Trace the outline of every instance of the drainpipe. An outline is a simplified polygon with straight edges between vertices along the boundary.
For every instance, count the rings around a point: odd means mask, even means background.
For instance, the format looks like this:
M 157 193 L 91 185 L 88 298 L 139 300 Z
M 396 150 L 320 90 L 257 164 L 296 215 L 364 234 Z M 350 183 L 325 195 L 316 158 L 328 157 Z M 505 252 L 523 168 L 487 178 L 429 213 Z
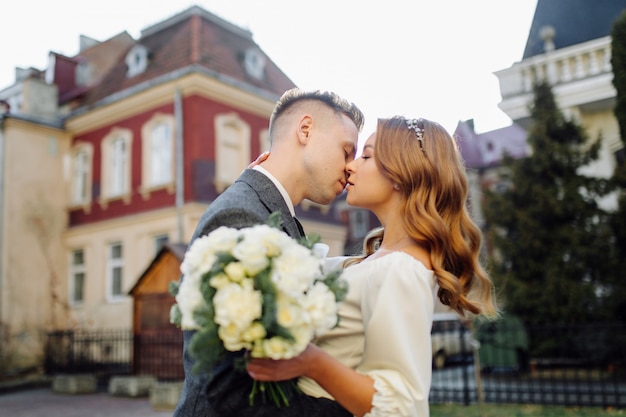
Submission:
M 175 194 L 177 225 L 177 242 L 184 242 L 183 215 L 182 211 L 184 203 L 184 169 L 183 146 L 183 114 L 182 95 L 180 90 L 178 87 L 175 92 L 174 110 L 175 116 L 175 130 L 176 134 L 175 139 Z
M 5 166 L 4 162 L 5 144 L 5 133 L 4 129 L 5 121 L 5 116 L 0 113 L 0 340 L 5 341 L 2 339 L 3 329 L 3 286 L 5 279 L 3 267 L 4 266 L 3 261 L 4 254 L 3 253 L 3 224 L 4 202 L 4 172 Z

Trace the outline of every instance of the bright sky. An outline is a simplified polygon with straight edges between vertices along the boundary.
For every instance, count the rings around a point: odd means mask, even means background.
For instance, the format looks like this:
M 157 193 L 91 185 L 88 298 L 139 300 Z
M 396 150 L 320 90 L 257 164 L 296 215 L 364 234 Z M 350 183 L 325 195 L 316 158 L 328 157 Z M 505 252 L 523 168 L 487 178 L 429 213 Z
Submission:
M 355 102 L 365 113 L 366 119 L 362 141 L 374 130 L 376 118 L 397 115 L 426 118 L 439 122 L 452 133 L 459 121 L 473 118 L 478 133 L 510 125 L 511 121 L 497 106 L 501 99 L 497 77 L 493 73 L 521 60 L 537 0 L 388 0 L 380 1 L 348 0 L 199 0 L 195 2 L 184 0 L 111 0 L 104 2 L 68 0 L 7 1 L 3 6 L 0 28 L 0 90 L 14 83 L 14 67 L 46 69 L 49 51 L 72 56 L 77 55 L 80 34 L 103 41 L 125 30 L 137 40 L 142 30 L 192 6 L 196 5 L 252 32 L 255 43 L 301 88 L 332 90 Z

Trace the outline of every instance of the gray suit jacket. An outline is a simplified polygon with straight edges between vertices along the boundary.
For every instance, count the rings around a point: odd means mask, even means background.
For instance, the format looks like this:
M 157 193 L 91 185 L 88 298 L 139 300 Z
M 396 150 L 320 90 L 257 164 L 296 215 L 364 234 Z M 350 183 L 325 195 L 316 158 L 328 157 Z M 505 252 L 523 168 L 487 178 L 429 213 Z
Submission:
M 246 169 L 236 181 L 211 203 L 201 218 L 192 237 L 192 242 L 198 237 L 208 234 L 215 229 L 221 226 L 240 228 L 248 227 L 256 224 L 265 223 L 271 213 L 279 211 L 281 215 L 283 230 L 289 235 L 295 238 L 302 237 L 301 233 L 282 196 L 271 180 L 261 172 L 251 169 Z M 193 374 L 192 369 L 194 362 L 187 350 L 188 345 L 193 332 L 184 331 L 184 362 L 185 380 L 180 400 L 174 413 L 175 417 L 207 416 L 213 415 L 204 392 L 206 388 L 207 379 Z

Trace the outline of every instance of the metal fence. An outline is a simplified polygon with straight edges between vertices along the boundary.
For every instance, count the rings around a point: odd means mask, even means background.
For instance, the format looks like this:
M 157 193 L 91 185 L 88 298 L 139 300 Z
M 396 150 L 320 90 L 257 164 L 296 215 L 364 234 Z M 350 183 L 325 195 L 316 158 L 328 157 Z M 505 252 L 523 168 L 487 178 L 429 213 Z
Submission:
M 166 332 L 155 335 L 133 335 L 132 330 L 101 330 L 95 331 L 77 330 L 52 332 L 47 335 L 45 366 L 46 374 L 50 375 L 61 374 L 91 374 L 96 376 L 100 385 L 104 387 L 112 376 L 121 376 L 134 374 L 151 375 L 162 381 L 182 380 L 183 376 L 182 357 L 182 332 Z
M 461 350 L 445 356 L 445 361 L 434 362 L 430 399 L 432 404 L 443 403 L 474 404 L 478 402 L 607 407 L 626 408 L 626 325 L 601 323 L 582 325 L 559 325 L 525 326 L 518 320 L 506 318 L 494 323 L 474 323 L 472 330 L 463 326 L 439 326 L 433 331 L 447 333 L 445 338 L 433 336 L 433 340 L 453 340 L 437 347 L 440 351 L 450 343 L 460 344 Z M 46 354 L 46 372 L 50 375 L 88 373 L 96 375 L 103 386 L 113 375 L 149 374 L 166 381 L 182 379 L 182 360 L 180 355 L 174 353 L 182 350 L 182 336 L 179 332 L 139 339 L 129 330 L 115 331 L 76 331 L 49 333 Z
M 499 322 L 474 325 L 473 337 L 478 343 L 465 354 L 452 359 L 442 369 L 434 369 L 430 397 L 431 403 L 453 403 L 470 404 L 478 402 L 607 407 L 626 408 L 626 324 L 597 323 L 582 325 L 545 325 L 525 326 L 518 320 L 507 318 Z M 455 330 L 459 339 L 467 339 L 462 335 L 471 330 L 460 327 Z

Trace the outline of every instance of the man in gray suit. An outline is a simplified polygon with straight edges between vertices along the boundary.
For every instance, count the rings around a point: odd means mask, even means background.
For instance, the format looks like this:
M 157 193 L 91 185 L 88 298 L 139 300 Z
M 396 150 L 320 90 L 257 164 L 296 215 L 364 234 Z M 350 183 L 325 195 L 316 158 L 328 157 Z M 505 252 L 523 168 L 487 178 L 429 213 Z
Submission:
M 304 231 L 294 216 L 294 206 L 306 199 L 322 204 L 329 204 L 343 191 L 347 179 L 345 165 L 355 158 L 358 136 L 363 124 L 363 114 L 355 105 L 330 92 L 307 92 L 297 89 L 286 91 L 276 104 L 270 119 L 270 129 L 271 153 L 268 158 L 252 169 L 248 169 L 210 205 L 199 221 L 191 241 L 221 226 L 240 228 L 266 222 L 271 213 L 280 211 L 284 232 L 295 238 L 303 237 Z M 215 416 L 272 415 L 272 409 L 265 406 L 248 407 L 247 398 L 252 381 L 245 372 L 234 371 L 232 361 L 227 361 L 216 369 L 210 381 L 192 373 L 193 361 L 188 352 L 188 345 L 193 332 L 185 330 L 184 341 L 184 360 L 185 380 L 181 398 L 174 413 L 174 417 L 203 416 Z M 295 406 L 292 411 L 301 413 Z M 305 405 L 309 412 L 312 405 Z M 248 408 L 241 411 L 242 404 Z

